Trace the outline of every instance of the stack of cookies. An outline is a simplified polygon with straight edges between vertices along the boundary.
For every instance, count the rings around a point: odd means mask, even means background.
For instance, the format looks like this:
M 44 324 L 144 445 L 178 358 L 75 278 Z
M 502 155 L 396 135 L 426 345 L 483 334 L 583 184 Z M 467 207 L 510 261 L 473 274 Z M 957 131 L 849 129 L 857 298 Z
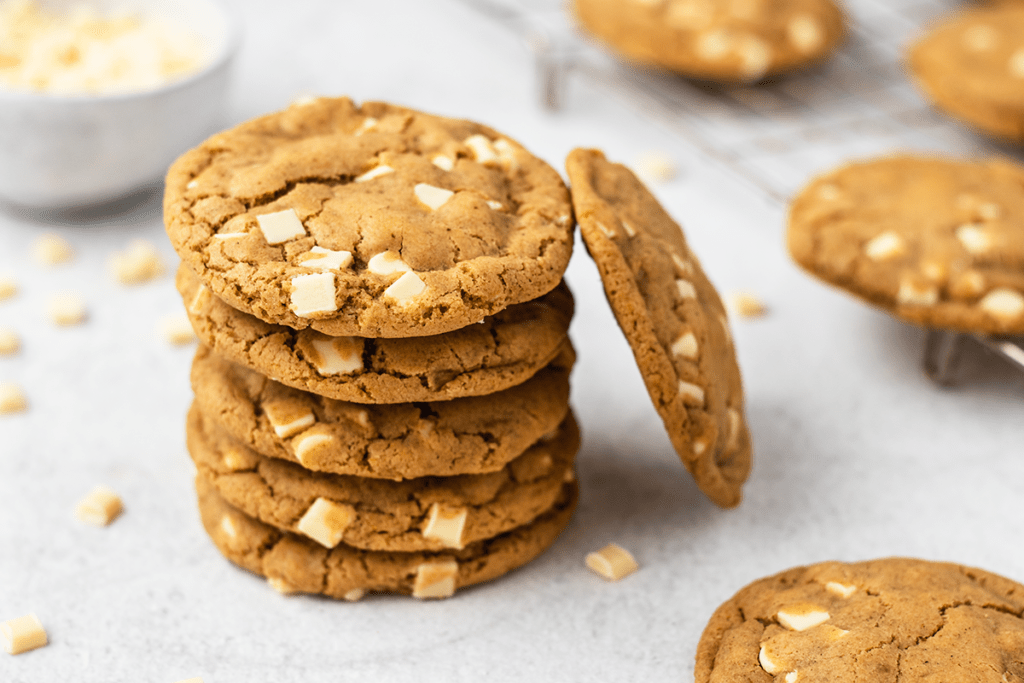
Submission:
M 569 374 L 575 357 L 567 335 L 574 303 L 561 278 L 571 254 L 574 222 L 567 188 L 556 172 L 516 143 L 483 126 L 374 102 L 358 106 L 347 99 L 314 99 L 216 135 L 175 162 L 167 178 L 164 221 L 182 261 L 176 281 L 201 344 L 191 375 L 196 397 L 186 426 L 203 524 L 217 547 L 233 562 L 263 576 L 281 592 L 308 592 L 355 600 L 368 591 L 409 593 L 422 598 L 448 597 L 458 588 L 497 577 L 539 555 L 567 524 L 577 496 L 572 467 L 580 436 L 568 406 Z

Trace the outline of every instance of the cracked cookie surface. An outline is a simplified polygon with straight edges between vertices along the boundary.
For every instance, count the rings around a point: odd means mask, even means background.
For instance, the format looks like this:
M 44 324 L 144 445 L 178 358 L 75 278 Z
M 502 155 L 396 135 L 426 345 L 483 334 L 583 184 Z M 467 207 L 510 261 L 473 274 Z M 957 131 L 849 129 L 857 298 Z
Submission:
M 1024 334 L 1024 207 L 1024 168 L 1006 161 L 957 161 L 934 157 L 897 156 L 851 164 L 813 180 L 791 203 L 788 233 L 788 248 L 796 262 L 816 277 L 848 291 L 902 319 L 918 325 L 985 333 Z
M 573 478 L 572 465 L 579 443 L 579 431 L 571 412 L 555 434 L 537 443 L 498 472 L 450 477 L 428 477 L 400 482 L 311 472 L 298 465 L 278 459 L 262 457 L 226 434 L 192 407 L 187 426 L 188 448 L 200 475 L 230 504 L 250 516 L 284 531 L 304 533 L 317 505 L 342 509 L 343 517 L 323 544 L 328 547 L 341 543 L 368 550 L 409 551 L 461 548 L 470 543 L 493 537 L 530 522 L 554 505 L 566 480 Z M 309 531 L 317 538 L 319 525 Z
M 575 14 L 585 28 L 630 59 L 663 67 L 693 78 L 724 82 L 753 82 L 825 59 L 835 48 L 845 34 L 843 14 L 832 0 L 574 0 Z
M 743 389 L 725 311 L 713 285 L 708 281 L 678 226 L 637 178 L 624 166 L 608 162 L 600 151 L 577 149 L 569 155 L 566 164 L 572 187 L 572 194 L 584 241 L 599 270 L 608 301 L 632 349 L 650 395 L 679 456 L 703 492 L 718 505 L 731 508 L 741 501 L 741 488 L 751 467 L 751 443 L 744 416 Z
M 858 563 L 830 562 L 795 568 L 750 584 L 714 612 L 698 644 L 695 672 L 696 683 L 768 682 L 774 680 L 787 683 L 822 683 L 834 681 L 869 681 L 876 683 L 908 681 L 970 681 L 980 683 L 1018 683 L 1024 680 L 1024 586 L 989 572 L 959 565 L 904 558 L 890 558 Z
M 531 523 L 491 539 L 474 542 L 463 549 L 440 552 L 395 552 L 359 550 L 343 544 L 328 549 L 305 537 L 275 529 L 246 515 L 230 505 L 202 478 L 196 480 L 200 514 L 204 528 L 222 554 L 233 563 L 264 577 L 279 591 L 321 594 L 336 598 L 357 599 L 365 592 L 411 593 L 416 597 L 448 597 L 459 589 L 496 578 L 533 560 L 551 545 L 569 522 L 579 493 L 574 483 L 566 483 L 556 504 Z
M 194 360 L 190 378 L 201 413 L 260 454 L 296 462 L 310 470 L 394 480 L 431 476 L 447 476 L 498 471 L 550 432 L 555 431 L 568 413 L 569 375 L 575 357 L 568 343 L 559 358 L 523 384 L 490 395 L 432 402 L 377 405 L 363 405 L 331 399 L 281 385 L 256 372 L 221 358 L 200 345 Z
M 362 403 L 389 403 L 441 400 L 494 393 L 523 382 L 554 359 L 565 343 L 573 310 L 573 297 L 564 283 L 537 300 L 513 305 L 475 325 L 432 337 L 367 339 L 359 337 L 331 337 L 310 329 L 298 330 L 282 325 L 272 325 L 229 306 L 211 293 L 185 264 L 181 264 L 176 281 L 191 322 L 201 342 L 219 354 L 290 386 L 331 398 Z
M 243 124 L 214 136 L 176 160 L 168 173 L 164 201 L 164 225 L 177 252 L 215 294 L 233 306 L 270 323 L 314 329 L 332 336 L 399 337 L 437 335 L 475 323 L 511 305 L 534 299 L 557 287 L 571 254 L 574 225 L 567 190 L 558 173 L 515 142 L 480 124 L 435 116 L 388 104 L 368 102 L 359 107 L 347 98 L 317 98 Z

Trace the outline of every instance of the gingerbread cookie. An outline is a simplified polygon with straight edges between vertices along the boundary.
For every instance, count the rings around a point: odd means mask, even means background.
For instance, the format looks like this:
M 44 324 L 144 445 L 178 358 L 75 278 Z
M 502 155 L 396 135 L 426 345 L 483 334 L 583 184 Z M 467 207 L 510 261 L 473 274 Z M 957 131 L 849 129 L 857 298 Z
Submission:
M 792 569 L 750 584 L 716 610 L 705 629 L 697 648 L 695 683 L 773 680 L 788 683 L 811 683 L 841 681 L 966 681 L 981 683 L 1008 683 L 1024 680 L 1024 586 L 986 571 L 954 564 L 898 558 L 848 564 L 829 562 Z
M 743 390 L 723 304 L 687 245 L 681 230 L 636 177 L 624 166 L 608 162 L 600 151 L 577 149 L 569 155 L 566 164 L 572 187 L 573 202 L 586 246 L 598 267 L 610 305 L 631 346 L 649 392 L 679 456 L 703 492 L 719 506 L 730 507 L 739 504 L 742 486 L 751 466 L 751 444 L 743 413 Z
M 1017 4 L 1005 4 L 1001 6 L 963 10 L 937 24 L 911 48 L 909 55 L 910 66 L 918 84 L 937 108 L 976 127 L 993 136 L 1016 142 L 1024 141 L 1024 6 Z
M 527 382 L 492 395 L 433 402 L 380 405 L 361 405 L 335 400 L 283 386 L 251 370 L 218 357 L 204 347 L 199 347 L 192 367 L 192 384 L 200 411 L 241 442 L 264 455 L 294 461 L 311 470 L 393 480 L 432 476 L 448 476 L 498 471 L 547 434 L 555 432 L 568 413 L 569 373 L 575 356 L 568 345 L 561 356 Z
M 573 478 L 572 463 L 579 446 L 579 433 L 571 412 L 555 434 L 538 442 L 498 472 L 450 477 L 427 477 L 399 482 L 311 472 L 298 465 L 283 460 L 261 456 L 223 432 L 193 407 L 187 421 L 188 448 L 202 478 L 206 479 L 226 501 L 248 515 L 281 530 L 307 535 L 328 548 L 342 543 L 366 550 L 405 551 L 459 549 L 472 542 L 490 538 L 528 523 L 553 506 L 566 480 Z
M 898 156 L 851 164 L 813 180 L 794 200 L 790 209 L 788 243 L 793 258 L 813 275 L 846 290 L 904 320 L 919 325 L 984 333 L 1024 334 L 1024 172 L 1024 168 L 1001 160 L 971 162 L 929 157 Z
M 832 52 L 844 36 L 844 17 L 833 0 L 574 0 L 575 12 L 583 27 L 629 59 L 670 69 L 688 77 L 721 82 L 755 82 L 820 61 Z
M 331 398 L 362 403 L 390 403 L 439 400 L 494 393 L 523 382 L 552 361 L 564 345 L 573 311 L 572 295 L 564 284 L 535 301 L 513 305 L 477 324 L 433 337 L 377 339 L 354 337 L 331 337 L 307 328 L 300 331 L 281 325 L 271 325 L 229 306 L 211 293 L 183 263 L 177 275 L 177 286 L 186 303 L 187 312 L 200 341 L 220 355 L 290 386 Z
M 175 161 L 167 177 L 164 211 L 166 229 L 177 252 L 211 290 L 232 306 L 271 323 L 338 336 L 384 337 L 429 336 L 475 324 L 511 305 L 533 300 L 558 286 L 571 254 L 574 226 L 567 190 L 557 172 L 513 141 L 480 124 L 430 115 L 384 103 L 355 104 L 349 99 L 318 98 L 237 126 L 213 137 Z
M 320 593 L 335 598 L 358 599 L 368 592 L 408 593 L 418 598 L 449 598 L 457 589 L 496 578 L 534 559 L 550 546 L 569 521 L 577 500 L 575 483 L 566 483 L 556 504 L 531 523 L 491 539 L 471 543 L 462 549 L 443 552 L 392 552 L 359 550 L 342 544 L 330 549 L 304 536 L 278 530 L 248 516 L 229 505 L 203 477 L 196 480 L 200 513 L 204 527 L 219 550 L 233 563 L 267 578 L 273 587 L 282 592 Z

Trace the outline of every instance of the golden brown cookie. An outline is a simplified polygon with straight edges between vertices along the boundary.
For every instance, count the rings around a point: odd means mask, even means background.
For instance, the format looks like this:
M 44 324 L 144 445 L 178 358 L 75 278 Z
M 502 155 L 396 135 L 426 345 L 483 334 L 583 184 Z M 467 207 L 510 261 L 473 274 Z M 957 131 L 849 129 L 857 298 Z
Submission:
M 1006 161 L 957 161 L 934 157 L 897 156 L 851 164 L 817 178 L 799 193 L 790 207 L 788 246 L 794 260 L 816 277 L 844 289 L 902 319 L 920 325 L 985 333 L 1024 334 L 1024 168 Z
M 283 384 L 336 399 L 364 403 L 390 403 L 441 400 L 494 393 L 523 382 L 553 360 L 564 346 L 573 310 L 572 295 L 564 284 L 535 301 L 513 305 L 477 324 L 432 337 L 369 339 L 358 337 L 331 337 L 307 328 L 301 331 L 282 325 L 271 325 L 229 306 L 211 293 L 183 263 L 177 275 L 177 286 L 186 303 L 189 318 L 201 342 L 220 355 L 275 379 Z
M 695 683 L 733 683 L 737 681 L 776 681 L 788 683 L 830 683 L 834 681 L 937 681 L 984 683 L 1010 683 L 1024 680 L 1024 586 L 983 570 L 953 564 L 901 558 L 852 563 L 829 562 L 792 569 L 748 585 L 719 608 L 710 619 L 697 648 Z
M 334 598 L 359 599 L 365 592 L 389 592 L 410 594 L 419 598 L 449 598 L 457 589 L 496 578 L 534 559 L 550 546 L 570 520 L 577 498 L 575 483 L 566 483 L 556 504 L 533 522 L 494 538 L 469 544 L 464 549 L 441 552 L 393 552 L 360 550 L 341 544 L 330 550 L 303 536 L 278 530 L 254 519 L 232 507 L 202 478 L 196 480 L 200 513 L 205 529 L 220 551 L 233 563 L 267 578 L 273 587 L 282 592 L 320 593 Z
M 609 302 L 634 354 L 651 398 L 663 420 L 674 447 L 702 491 L 719 506 L 730 507 L 739 504 L 742 486 L 751 466 L 751 444 L 744 417 L 743 389 L 723 305 L 686 243 L 682 231 L 639 180 L 624 166 L 608 162 L 600 151 L 577 149 L 569 155 L 566 164 L 572 187 L 573 202 L 586 246 L 598 267 Z
M 909 55 L 910 66 L 918 84 L 936 107 L 994 136 L 1016 142 L 1024 141 L 1024 6 L 1017 4 L 1006 4 L 995 7 L 973 8 L 961 11 L 933 26 L 911 49 Z
M 248 122 L 214 136 L 176 161 L 168 173 L 163 211 L 167 231 L 180 256 L 218 297 L 266 322 L 316 330 L 332 336 L 395 337 L 436 335 L 479 322 L 508 306 L 532 300 L 557 287 L 570 257 L 574 227 L 567 190 L 556 172 L 517 143 L 480 124 L 435 116 L 384 103 L 355 104 L 347 98 L 318 98 Z
M 832 0 L 574 0 L 575 13 L 583 27 L 629 59 L 666 68 L 690 77 L 721 82 L 751 82 L 800 68 L 824 59 L 837 47 L 845 32 L 842 12 Z
M 380 405 L 362 405 L 334 400 L 284 386 L 255 372 L 216 356 L 203 346 L 198 349 L 192 368 L 192 384 L 200 411 L 228 433 L 261 454 L 295 462 L 310 470 L 396 480 L 429 476 L 448 476 L 498 471 L 547 434 L 554 432 L 568 414 L 569 374 L 575 357 L 569 345 L 561 356 L 527 382 L 492 395 L 433 402 Z
M 228 503 L 254 518 L 282 530 L 309 536 L 328 548 L 342 543 L 366 550 L 406 551 L 460 549 L 473 542 L 490 538 L 529 523 L 554 505 L 566 480 L 573 477 L 572 464 L 579 445 L 579 432 L 571 412 L 555 434 L 538 442 L 498 472 L 450 477 L 428 477 L 400 482 L 311 472 L 298 465 L 278 459 L 263 457 L 223 432 L 192 407 L 187 425 L 188 447 L 200 476 L 208 481 Z

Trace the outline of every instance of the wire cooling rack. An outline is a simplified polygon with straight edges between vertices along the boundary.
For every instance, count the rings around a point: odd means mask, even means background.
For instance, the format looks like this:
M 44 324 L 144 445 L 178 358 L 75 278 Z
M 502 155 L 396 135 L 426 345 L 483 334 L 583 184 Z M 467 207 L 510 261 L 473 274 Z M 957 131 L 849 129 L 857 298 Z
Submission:
M 814 175 L 854 159 L 873 156 L 899 149 L 970 156 L 1012 153 L 979 137 L 932 110 L 913 85 L 903 62 L 907 46 L 923 33 L 929 23 L 956 10 L 960 3 L 953 0 L 849 0 L 844 7 L 849 20 L 849 36 L 837 54 L 825 64 L 772 82 L 745 86 L 698 84 L 674 75 L 622 62 L 578 30 L 564 0 L 462 0 L 519 36 L 533 56 L 537 73 L 537 91 L 541 106 L 558 110 L 571 95 L 571 81 L 582 78 L 608 90 L 679 136 L 706 158 L 752 185 L 767 201 L 783 204 Z M 924 369 L 939 384 L 954 384 L 959 356 L 974 342 L 1024 372 L 1024 340 L 931 330 L 925 344 Z

